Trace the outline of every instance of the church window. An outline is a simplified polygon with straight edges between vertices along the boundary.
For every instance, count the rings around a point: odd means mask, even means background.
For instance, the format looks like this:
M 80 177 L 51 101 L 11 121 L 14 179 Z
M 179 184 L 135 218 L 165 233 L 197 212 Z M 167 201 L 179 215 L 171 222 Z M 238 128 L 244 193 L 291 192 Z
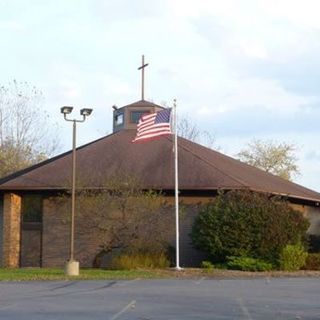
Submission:
M 131 123 L 138 123 L 141 117 L 142 116 L 149 113 L 149 111 L 145 112 L 147 111 L 131 111 L 130 115 L 130 119 Z
M 118 113 L 120 114 L 115 115 L 115 124 L 116 126 L 121 125 L 122 125 L 124 121 L 124 117 L 123 113 Z
M 29 195 L 24 195 L 22 198 L 22 221 L 25 222 L 42 222 L 42 197 L 41 195 L 33 194 L 27 194 Z

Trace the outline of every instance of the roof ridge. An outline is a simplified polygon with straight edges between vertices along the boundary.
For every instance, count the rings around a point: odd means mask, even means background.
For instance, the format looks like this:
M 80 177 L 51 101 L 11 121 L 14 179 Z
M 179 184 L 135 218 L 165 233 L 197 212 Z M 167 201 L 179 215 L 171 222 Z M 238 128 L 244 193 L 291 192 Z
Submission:
M 197 154 L 196 154 L 188 148 L 187 147 L 180 144 L 179 143 L 179 138 L 178 141 L 178 145 L 182 148 L 186 150 L 187 152 L 191 153 L 191 154 L 207 164 L 214 168 L 218 171 L 224 175 L 228 176 L 228 177 L 244 186 L 245 187 L 249 187 L 245 182 L 239 179 L 234 177 L 227 173 L 226 173 L 220 169 L 215 165 L 211 162 L 209 160 L 205 159 Z M 187 140 L 190 142 L 195 143 L 189 140 Z M 209 150 L 214 151 L 212 150 L 208 148 Z M 180 137 L 179 137 L 180 139 L 182 138 Z M 182 139 L 184 139 L 183 137 Z
M 123 106 L 118 108 L 121 109 L 127 107 L 135 106 L 140 104 L 140 107 L 151 106 L 149 105 L 154 106 L 164 109 L 165 109 L 165 107 L 160 105 L 161 104 L 159 104 L 146 100 L 142 99 L 144 100 L 139 100 Z

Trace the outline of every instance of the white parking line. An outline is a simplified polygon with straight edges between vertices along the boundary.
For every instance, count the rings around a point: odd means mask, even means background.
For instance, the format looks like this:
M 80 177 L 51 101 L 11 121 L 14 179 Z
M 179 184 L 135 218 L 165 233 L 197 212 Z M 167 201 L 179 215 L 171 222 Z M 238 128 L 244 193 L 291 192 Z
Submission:
M 132 300 L 132 301 L 117 313 L 110 318 L 110 320 L 114 320 L 116 319 L 125 312 L 129 309 L 132 308 L 132 309 L 136 307 L 135 306 L 136 301 L 134 300 Z

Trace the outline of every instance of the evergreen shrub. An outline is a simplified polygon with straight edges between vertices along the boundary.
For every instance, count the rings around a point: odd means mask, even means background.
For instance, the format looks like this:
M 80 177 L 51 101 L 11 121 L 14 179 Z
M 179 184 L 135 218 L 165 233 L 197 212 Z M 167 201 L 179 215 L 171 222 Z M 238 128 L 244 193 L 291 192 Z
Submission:
M 278 198 L 258 193 L 243 190 L 241 191 L 232 191 L 221 193 L 211 202 L 204 206 L 195 220 L 191 235 L 192 240 L 195 247 L 210 254 L 213 260 L 223 262 L 229 256 L 242 256 L 260 259 L 273 264 L 277 264 L 282 250 L 287 244 L 295 244 L 305 241 L 306 233 L 309 223 L 307 219 L 299 212 L 290 207 L 288 203 Z
M 201 268 L 205 269 L 210 270 L 214 269 L 214 265 L 209 261 L 202 261 L 201 266 Z
M 308 254 L 304 249 L 304 247 L 300 244 L 296 244 L 298 245 L 287 245 L 283 248 L 281 253 L 280 256 L 280 266 L 282 270 L 287 271 L 295 271 L 299 270 L 305 265 Z
M 248 257 L 227 257 L 228 261 L 227 264 L 228 268 L 233 270 L 252 271 L 269 271 L 273 269 L 273 265 L 264 261 L 261 260 Z

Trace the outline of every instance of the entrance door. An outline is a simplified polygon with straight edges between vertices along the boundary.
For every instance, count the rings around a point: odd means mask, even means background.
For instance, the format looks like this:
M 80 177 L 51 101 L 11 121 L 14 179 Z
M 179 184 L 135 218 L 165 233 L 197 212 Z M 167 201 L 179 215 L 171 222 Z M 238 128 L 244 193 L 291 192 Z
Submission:
M 22 223 L 21 240 L 21 244 L 20 267 L 41 267 L 41 230 L 42 226 L 38 223 Z

